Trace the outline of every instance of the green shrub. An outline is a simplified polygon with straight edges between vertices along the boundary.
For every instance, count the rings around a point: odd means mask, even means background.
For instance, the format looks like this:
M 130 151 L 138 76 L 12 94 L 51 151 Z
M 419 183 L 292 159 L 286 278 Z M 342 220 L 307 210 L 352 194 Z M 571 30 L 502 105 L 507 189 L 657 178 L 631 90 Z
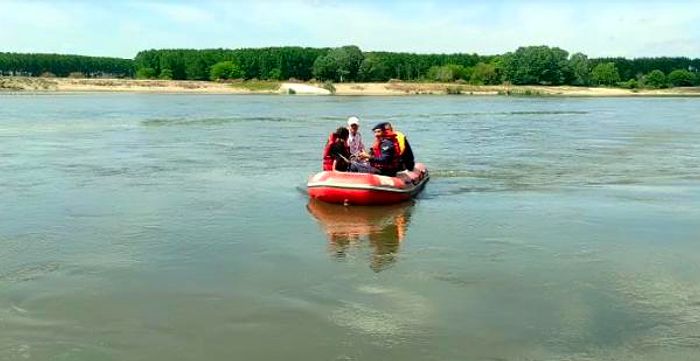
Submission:
M 144 68 L 140 68 L 136 73 L 136 78 L 139 79 L 152 79 L 156 77 L 156 72 L 154 68 L 146 67 Z
M 274 68 L 268 73 L 267 78 L 271 80 L 281 80 L 282 74 L 281 70 L 278 68 Z
M 172 80 L 173 78 L 173 71 L 170 69 L 164 68 L 166 69 L 162 69 L 159 76 L 159 79 L 166 80 Z
M 237 79 L 243 78 L 243 73 L 239 67 L 232 61 L 224 61 L 215 64 L 211 66 L 210 71 L 210 79 L 214 81 L 218 80 Z
M 635 89 L 639 88 L 639 84 L 636 79 L 629 79 L 628 81 L 619 83 L 618 84 L 621 88 L 630 89 Z
M 499 83 L 499 77 L 496 71 L 496 67 L 494 65 L 481 62 L 474 66 L 470 79 L 470 83 L 476 85 L 493 85 Z
M 335 94 L 336 93 L 336 89 L 331 81 L 325 81 L 321 86 L 321 88 L 328 90 L 331 94 Z
M 668 76 L 668 82 L 673 86 L 680 86 L 678 87 L 687 86 L 691 86 L 694 84 L 695 78 L 694 74 L 686 70 L 677 69 L 671 72 Z
M 666 76 L 662 71 L 657 69 L 652 71 L 643 77 L 644 86 L 651 88 L 664 88 L 668 87 L 667 82 Z

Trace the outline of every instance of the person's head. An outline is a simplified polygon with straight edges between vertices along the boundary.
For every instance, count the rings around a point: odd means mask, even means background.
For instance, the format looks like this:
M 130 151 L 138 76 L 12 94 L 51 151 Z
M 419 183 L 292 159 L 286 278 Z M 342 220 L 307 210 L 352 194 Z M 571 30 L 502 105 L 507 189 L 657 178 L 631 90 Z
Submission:
M 384 136 L 386 133 L 386 124 L 388 123 L 380 123 L 376 125 L 375 125 L 372 129 L 374 133 L 375 137 L 379 138 Z
M 355 116 L 350 116 L 347 121 L 348 127 L 353 135 L 354 134 L 355 134 L 359 128 L 359 118 Z
M 386 129 L 384 130 L 393 131 L 393 128 L 391 123 L 390 122 L 386 122 L 384 127 Z
M 340 127 L 335 131 L 336 139 L 340 139 L 344 141 L 348 139 L 349 135 L 349 132 L 347 128 L 343 127 Z

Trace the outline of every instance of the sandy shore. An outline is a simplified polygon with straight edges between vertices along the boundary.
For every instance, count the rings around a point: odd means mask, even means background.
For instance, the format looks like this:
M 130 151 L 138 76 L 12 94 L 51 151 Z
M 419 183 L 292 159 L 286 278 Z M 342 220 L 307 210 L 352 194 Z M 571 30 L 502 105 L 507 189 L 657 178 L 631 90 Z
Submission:
M 127 92 L 150 93 L 193 93 L 218 94 L 277 93 L 276 89 L 271 91 L 263 90 L 252 91 L 243 87 L 235 87 L 228 83 L 201 81 L 144 80 L 124 79 L 82 79 L 60 78 L 37 78 L 1 77 L 0 82 L 0 90 L 40 92 Z
M 286 94 L 309 95 L 328 95 L 332 93 L 317 83 L 233 82 L 228 83 L 201 81 L 110 79 L 33 78 L 15 77 L 0 77 L 0 91 L 33 92 L 124 92 L 147 93 L 187 93 L 210 94 Z M 590 96 L 594 97 L 619 96 L 700 96 L 700 87 L 689 87 L 685 88 L 632 90 L 616 88 L 596 88 L 561 86 L 480 86 L 452 83 L 424 83 L 391 82 L 387 83 L 352 83 L 334 84 L 336 95 L 371 96 L 402 95 L 442 95 L 446 94 L 477 95 L 567 96 Z
M 595 97 L 620 96 L 700 96 L 700 87 L 661 89 L 654 89 L 634 90 L 615 88 L 578 87 L 566 86 L 479 86 L 451 83 L 402 83 L 369 83 L 335 84 L 336 95 L 403 95 L 428 94 L 443 95 L 447 94 L 462 95 L 506 95 L 543 96 L 591 96 Z

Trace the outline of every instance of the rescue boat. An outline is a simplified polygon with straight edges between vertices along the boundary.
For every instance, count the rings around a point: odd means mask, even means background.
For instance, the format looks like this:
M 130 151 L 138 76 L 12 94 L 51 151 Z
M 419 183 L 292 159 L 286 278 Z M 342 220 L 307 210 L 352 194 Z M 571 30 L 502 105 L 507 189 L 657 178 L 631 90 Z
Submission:
M 307 183 L 307 187 L 310 198 L 330 203 L 349 205 L 381 205 L 398 203 L 411 199 L 422 191 L 429 178 L 428 170 L 423 163 L 416 163 L 413 171 L 401 171 L 394 177 L 384 176 L 375 174 L 331 171 L 323 171 L 312 176 Z

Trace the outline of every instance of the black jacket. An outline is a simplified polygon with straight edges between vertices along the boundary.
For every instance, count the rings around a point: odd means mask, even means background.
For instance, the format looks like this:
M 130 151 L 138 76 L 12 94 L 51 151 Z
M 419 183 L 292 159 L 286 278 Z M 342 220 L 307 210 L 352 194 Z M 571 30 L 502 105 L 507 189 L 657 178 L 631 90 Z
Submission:
M 336 161 L 336 165 L 335 170 L 340 171 L 347 171 L 349 167 L 347 160 L 349 160 L 351 155 L 348 147 L 347 147 L 342 143 L 336 142 L 331 145 L 329 152 L 329 155 Z

